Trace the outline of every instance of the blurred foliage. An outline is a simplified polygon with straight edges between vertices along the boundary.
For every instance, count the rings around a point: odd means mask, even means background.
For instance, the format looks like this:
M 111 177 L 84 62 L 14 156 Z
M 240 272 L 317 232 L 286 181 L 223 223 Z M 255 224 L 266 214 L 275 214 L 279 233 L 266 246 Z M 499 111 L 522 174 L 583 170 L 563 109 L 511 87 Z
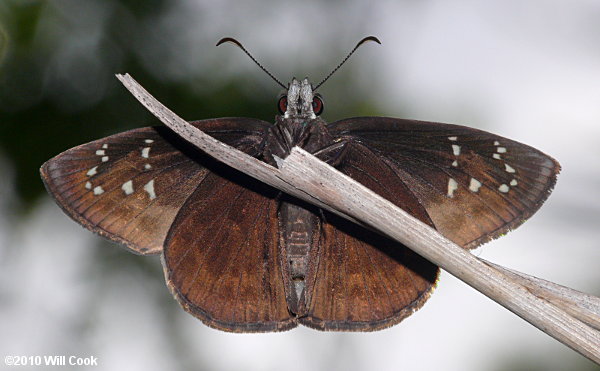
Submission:
M 144 48 L 153 48 L 152 56 L 171 52 L 169 45 L 172 40 L 164 39 L 162 43 L 146 40 L 144 33 L 153 22 L 160 26 L 159 18 L 161 13 L 174 3 L 165 0 L 139 1 L 62 1 L 4 0 L 0 5 L 0 58 L 4 53 L 4 61 L 0 60 L 0 154 L 7 157 L 16 171 L 16 193 L 26 209 L 44 190 L 37 171 L 43 162 L 71 147 L 131 128 L 159 124 L 120 84 L 113 74 L 128 72 L 161 101 L 180 115 L 188 119 L 234 116 L 254 117 L 272 122 L 275 114 L 275 97 L 279 89 L 275 85 L 271 92 L 259 88 L 253 91 L 252 87 L 262 86 L 267 77 L 259 73 L 252 75 L 262 79 L 260 84 L 249 77 L 229 76 L 227 81 L 216 81 L 211 72 L 220 69 L 219 61 L 207 57 L 213 65 L 185 79 L 170 79 L 147 70 L 148 62 L 143 60 Z M 368 104 L 352 105 L 355 115 L 369 111 Z M 154 71 L 160 70 L 165 61 L 158 59 L 152 61 Z M 232 58 L 247 58 L 236 51 L 232 51 Z M 334 55 L 331 64 L 340 56 Z

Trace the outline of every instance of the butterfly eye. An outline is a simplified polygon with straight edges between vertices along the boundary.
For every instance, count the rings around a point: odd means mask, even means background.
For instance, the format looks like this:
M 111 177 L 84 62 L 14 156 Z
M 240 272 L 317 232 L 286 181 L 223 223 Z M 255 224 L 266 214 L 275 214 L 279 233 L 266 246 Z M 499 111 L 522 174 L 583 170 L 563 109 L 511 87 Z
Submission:
M 287 110 L 287 95 L 286 97 L 285 95 L 281 97 L 278 102 L 278 109 L 281 114 L 284 114 Z
M 312 104 L 313 108 L 313 111 L 317 116 L 321 114 L 323 111 L 324 105 L 323 101 L 320 96 L 315 96 L 314 95 Z

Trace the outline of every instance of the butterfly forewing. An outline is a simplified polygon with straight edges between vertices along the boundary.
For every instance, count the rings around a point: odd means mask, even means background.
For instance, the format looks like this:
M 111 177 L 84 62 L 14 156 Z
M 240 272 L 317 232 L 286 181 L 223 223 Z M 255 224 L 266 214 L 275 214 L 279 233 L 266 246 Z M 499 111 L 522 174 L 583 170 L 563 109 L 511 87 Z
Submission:
M 328 125 L 329 131 L 343 141 L 361 143 L 375 152 L 401 179 L 424 207 L 437 230 L 456 243 L 467 248 L 473 248 L 516 227 L 537 211 L 552 190 L 560 167 L 554 159 L 531 147 L 481 130 L 455 125 L 377 117 L 360 117 L 339 121 Z
M 73 148 L 46 162 L 41 169 L 42 177 L 49 192 L 68 215 L 87 228 L 117 242 L 124 244 L 134 252 L 142 254 L 155 254 L 161 252 L 164 239 L 179 209 L 196 187 L 205 180 L 214 161 L 196 149 L 188 145 L 168 129 L 163 127 L 137 129 L 115 135 Z M 193 124 L 226 143 L 252 154 L 256 154 L 262 142 L 263 133 L 270 124 L 257 120 L 229 118 L 193 122 Z

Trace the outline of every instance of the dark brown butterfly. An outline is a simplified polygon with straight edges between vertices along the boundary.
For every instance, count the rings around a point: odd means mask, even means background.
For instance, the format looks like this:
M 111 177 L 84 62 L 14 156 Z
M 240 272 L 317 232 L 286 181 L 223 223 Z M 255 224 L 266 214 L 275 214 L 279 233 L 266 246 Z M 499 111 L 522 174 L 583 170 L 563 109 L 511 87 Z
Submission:
M 45 163 L 40 170 L 48 191 L 68 215 L 88 229 L 128 247 L 133 252 L 146 255 L 161 254 L 167 284 L 182 307 L 211 327 L 234 332 L 282 331 L 301 324 L 321 330 L 372 331 L 394 325 L 421 307 L 431 294 L 440 269 L 402 245 L 273 189 L 216 161 L 190 145 L 164 126 L 131 130 L 70 149 Z M 324 104 L 307 79 L 300 81 L 293 79 L 279 102 L 281 113 L 274 124 L 250 118 L 221 118 L 193 122 L 194 127 L 275 167 L 274 156 L 285 157 L 293 147 L 298 145 L 363 184 L 465 248 L 471 249 L 520 225 L 540 207 L 553 188 L 560 166 L 554 159 L 531 147 L 493 134 L 463 126 L 381 117 L 361 117 L 346 119 L 328 124 L 318 116 Z

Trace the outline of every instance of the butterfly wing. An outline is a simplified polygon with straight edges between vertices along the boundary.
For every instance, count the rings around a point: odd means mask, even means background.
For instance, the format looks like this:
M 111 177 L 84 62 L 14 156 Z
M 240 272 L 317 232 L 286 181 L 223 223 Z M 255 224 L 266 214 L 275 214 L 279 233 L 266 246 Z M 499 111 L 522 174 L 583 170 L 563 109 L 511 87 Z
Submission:
M 199 185 L 206 180 L 215 161 L 183 141 L 166 127 L 151 127 L 131 130 L 76 147 L 60 154 L 44 164 L 40 171 L 47 189 L 64 211 L 73 219 L 88 229 L 112 240 L 125 245 L 132 251 L 139 254 L 157 254 L 161 252 L 165 237 L 178 210 Z M 258 120 L 242 118 L 222 118 L 192 122 L 192 124 L 218 139 L 251 155 L 256 155 L 259 151 L 265 132 L 271 124 Z
M 560 166 L 554 159 L 527 145 L 483 131 L 462 126 L 400 119 L 376 117 L 360 117 L 342 120 L 328 125 L 329 132 L 340 141 L 359 143 L 377 153 L 410 190 L 427 212 L 437 230 L 454 242 L 466 248 L 473 248 L 518 226 L 536 212 L 549 195 L 555 183 Z
M 286 330 L 296 326 L 296 320 L 288 311 L 281 268 L 279 263 L 278 208 L 277 191 L 251 178 L 223 166 L 220 170 L 210 173 L 183 205 L 166 239 L 163 257 L 163 263 L 167 284 L 182 307 L 211 327 L 231 332 L 261 332 Z
M 439 268 L 403 245 L 333 215 L 325 214 L 320 240 L 311 258 L 315 260 L 314 270 L 307 275 L 306 301 L 309 313 L 299 321 L 304 325 L 323 330 L 368 331 L 377 330 L 394 325 L 420 308 L 429 297 L 437 279 Z M 426 211 L 392 168 L 375 153 L 359 143 L 350 143 L 346 146 L 343 160 L 336 168 L 407 211 L 427 224 L 434 225 Z

